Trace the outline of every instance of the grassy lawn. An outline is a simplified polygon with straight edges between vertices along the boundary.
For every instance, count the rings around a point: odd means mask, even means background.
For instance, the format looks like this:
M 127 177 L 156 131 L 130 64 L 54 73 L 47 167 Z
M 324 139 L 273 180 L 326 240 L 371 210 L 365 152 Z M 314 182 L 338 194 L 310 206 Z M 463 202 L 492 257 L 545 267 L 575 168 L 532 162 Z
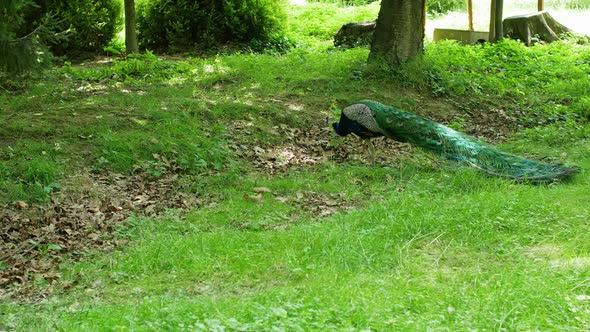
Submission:
M 424 58 L 395 71 L 366 65 L 367 48 L 340 50 L 331 46 L 331 35 L 345 22 L 373 19 L 379 6 L 342 7 L 332 3 L 292 7 L 290 36 L 299 46 L 287 54 L 224 54 L 208 58 L 143 55 L 124 60 L 108 59 L 56 68 L 18 94 L 0 91 L 0 236 L 6 245 L 0 252 L 0 331 L 301 331 L 510 330 L 577 331 L 590 329 L 590 175 L 590 47 L 576 39 L 528 48 L 511 40 L 492 45 L 464 47 L 448 42 L 427 45 Z M 362 144 L 351 138 L 337 138 L 328 125 L 345 105 L 358 99 L 372 99 L 416 112 L 499 145 L 502 149 L 528 157 L 579 166 L 583 171 L 567 183 L 533 186 L 487 177 L 403 144 L 377 140 L 377 159 L 369 162 Z

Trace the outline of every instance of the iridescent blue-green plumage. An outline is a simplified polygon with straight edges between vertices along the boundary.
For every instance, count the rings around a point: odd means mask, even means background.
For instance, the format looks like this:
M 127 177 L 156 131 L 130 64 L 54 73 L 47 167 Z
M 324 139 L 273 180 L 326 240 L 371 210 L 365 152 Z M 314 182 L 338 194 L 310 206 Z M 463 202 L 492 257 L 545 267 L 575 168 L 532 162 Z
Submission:
M 383 136 L 402 142 L 407 142 L 440 155 L 444 157 L 475 168 L 489 175 L 521 181 L 535 183 L 549 183 L 567 179 L 580 170 L 576 167 L 568 167 L 558 164 L 550 164 L 528 159 L 502 151 L 473 137 L 418 115 L 373 101 L 364 100 L 351 105 L 343 109 L 339 123 L 334 123 L 333 126 L 338 135 L 345 136 L 352 133 L 364 138 Z

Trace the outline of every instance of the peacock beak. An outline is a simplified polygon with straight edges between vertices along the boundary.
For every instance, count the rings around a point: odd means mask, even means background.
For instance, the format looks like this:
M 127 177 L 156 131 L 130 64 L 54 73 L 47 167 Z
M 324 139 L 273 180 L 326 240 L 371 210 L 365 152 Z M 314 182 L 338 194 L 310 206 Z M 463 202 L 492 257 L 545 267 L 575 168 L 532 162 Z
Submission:
M 339 124 L 338 122 L 334 122 L 333 124 L 332 122 L 332 126 L 335 132 L 339 135 L 341 135 L 341 134 L 339 130 Z

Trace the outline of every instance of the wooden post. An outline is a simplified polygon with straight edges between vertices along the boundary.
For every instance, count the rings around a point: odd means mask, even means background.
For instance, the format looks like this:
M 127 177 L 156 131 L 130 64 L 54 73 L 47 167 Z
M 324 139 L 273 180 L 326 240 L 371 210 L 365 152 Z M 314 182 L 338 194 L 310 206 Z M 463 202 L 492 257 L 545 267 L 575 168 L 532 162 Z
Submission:
M 426 2 L 425 0 L 423 5 L 422 12 L 423 28 L 424 32 L 426 27 L 426 23 L 427 9 Z
M 473 7 L 472 0 L 468 0 L 468 29 L 469 31 L 473 31 Z M 538 0 L 540 1 L 542 0 Z
M 544 1 L 542 0 L 538 0 L 538 11 L 543 11 L 544 9 Z
M 490 18 L 489 25 L 489 42 L 495 42 L 495 26 L 496 0 L 491 0 Z

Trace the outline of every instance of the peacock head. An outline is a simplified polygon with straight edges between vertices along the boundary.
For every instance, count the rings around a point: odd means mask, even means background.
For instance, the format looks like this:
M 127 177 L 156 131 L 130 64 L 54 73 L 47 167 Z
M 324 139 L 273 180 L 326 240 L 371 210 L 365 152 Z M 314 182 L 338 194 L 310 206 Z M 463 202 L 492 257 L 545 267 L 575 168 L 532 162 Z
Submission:
M 366 139 L 382 136 L 384 135 L 380 132 L 372 131 L 359 122 L 354 120 L 352 120 L 343 113 L 342 114 L 339 122 L 332 123 L 332 126 L 337 134 L 341 136 L 346 136 L 350 134 L 353 134 L 361 138 Z
M 333 122 L 332 126 L 336 133 L 341 136 L 346 136 L 352 133 L 351 127 L 352 121 L 343 113 L 342 112 L 340 118 L 339 122 Z
M 346 135 L 350 134 L 350 132 L 349 130 L 345 130 L 338 122 L 334 122 L 332 125 L 333 128 L 338 135 L 342 136 L 346 136 Z
M 347 107 L 342 110 L 339 122 L 332 125 L 336 133 L 341 136 L 346 136 L 350 134 L 353 134 L 361 138 L 366 139 L 380 136 L 384 136 L 380 131 L 367 127 L 367 123 L 369 124 L 374 123 L 374 127 L 378 126 L 375 122 L 371 109 L 367 106 L 363 104 L 354 104 Z

